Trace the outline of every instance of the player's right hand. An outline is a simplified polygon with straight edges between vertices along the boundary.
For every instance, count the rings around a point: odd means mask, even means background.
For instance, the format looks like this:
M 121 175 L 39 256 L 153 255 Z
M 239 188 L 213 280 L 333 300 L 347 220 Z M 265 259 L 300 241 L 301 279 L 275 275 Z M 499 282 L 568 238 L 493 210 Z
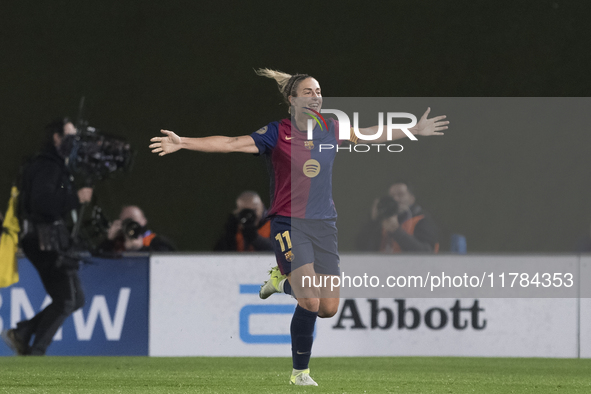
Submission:
M 176 152 L 177 150 L 181 149 L 181 139 L 178 135 L 171 131 L 167 130 L 160 130 L 166 136 L 162 137 L 155 137 L 150 140 L 152 143 L 149 147 L 152 151 L 152 153 L 158 153 L 160 157 L 167 154 Z

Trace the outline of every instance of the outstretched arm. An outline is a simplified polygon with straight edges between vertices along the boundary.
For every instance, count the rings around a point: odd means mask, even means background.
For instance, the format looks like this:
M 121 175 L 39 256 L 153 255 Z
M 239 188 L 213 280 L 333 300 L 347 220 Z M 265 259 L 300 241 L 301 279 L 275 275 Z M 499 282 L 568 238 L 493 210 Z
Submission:
M 181 149 L 185 149 L 203 152 L 216 152 L 220 153 L 239 152 L 257 154 L 259 151 L 252 137 L 247 135 L 236 137 L 218 136 L 214 136 L 199 138 L 180 137 L 172 131 L 164 130 L 160 131 L 166 136 L 160 137 L 155 137 L 150 140 L 152 143 L 149 147 L 153 153 L 157 153 L 161 156 L 175 152 Z
M 445 115 L 439 116 L 429 119 L 427 117 L 432 109 L 428 108 L 415 127 L 408 129 L 414 135 L 426 136 L 439 135 L 445 135 L 442 131 L 448 129 L 449 121 L 443 121 L 446 117 Z M 360 128 L 359 131 L 361 134 L 374 135 L 378 130 L 379 125 L 367 128 Z M 392 140 L 395 140 L 407 137 L 403 131 L 399 129 L 394 129 L 392 132 Z M 378 139 L 369 141 L 367 142 L 378 143 L 382 143 L 387 142 L 387 134 L 384 127 L 382 134 Z M 360 138 L 360 143 L 364 140 Z

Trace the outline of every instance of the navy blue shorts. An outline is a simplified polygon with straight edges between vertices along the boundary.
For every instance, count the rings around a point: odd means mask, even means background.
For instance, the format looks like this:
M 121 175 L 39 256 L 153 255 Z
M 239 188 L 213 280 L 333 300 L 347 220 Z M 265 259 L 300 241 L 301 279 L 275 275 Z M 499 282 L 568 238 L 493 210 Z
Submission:
M 278 265 L 282 274 L 286 275 L 305 264 L 314 263 L 315 272 L 319 274 L 332 275 L 340 275 L 340 262 L 338 251 L 336 220 L 304 219 L 291 218 L 282 216 L 273 216 L 271 220 L 271 236 Z

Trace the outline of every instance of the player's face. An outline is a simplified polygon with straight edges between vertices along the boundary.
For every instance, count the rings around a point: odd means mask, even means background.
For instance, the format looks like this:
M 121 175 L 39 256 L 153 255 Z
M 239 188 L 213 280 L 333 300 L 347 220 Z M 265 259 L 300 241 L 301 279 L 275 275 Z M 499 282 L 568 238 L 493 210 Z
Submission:
M 412 194 L 408 189 L 407 185 L 403 184 L 395 184 L 390 187 L 389 191 L 389 195 L 399 204 L 399 210 L 402 211 L 409 209 L 415 202 L 415 198 Z
M 320 86 L 317 80 L 311 77 L 309 77 L 300 82 L 297 88 L 295 100 L 290 95 L 290 100 L 295 109 L 295 114 L 305 112 L 304 108 L 307 107 L 319 112 L 322 105 L 322 98 Z

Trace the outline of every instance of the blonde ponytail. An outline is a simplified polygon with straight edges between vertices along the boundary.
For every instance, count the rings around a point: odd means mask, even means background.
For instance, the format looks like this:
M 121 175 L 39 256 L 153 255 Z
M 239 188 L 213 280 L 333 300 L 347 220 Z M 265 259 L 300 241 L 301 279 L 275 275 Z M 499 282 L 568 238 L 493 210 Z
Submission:
M 259 76 L 270 78 L 275 80 L 282 95 L 286 104 L 288 105 L 289 109 L 288 111 L 291 113 L 291 104 L 289 101 L 289 96 L 296 96 L 297 87 L 301 81 L 309 77 L 309 75 L 305 74 L 299 74 L 291 75 L 277 70 L 273 70 L 266 68 L 260 68 L 254 72 Z
M 292 75 L 277 70 L 273 70 L 266 68 L 260 68 L 254 72 L 259 76 L 265 77 L 273 79 L 277 82 L 278 86 L 280 92 L 283 93 L 284 90 L 289 81 L 292 77 Z

